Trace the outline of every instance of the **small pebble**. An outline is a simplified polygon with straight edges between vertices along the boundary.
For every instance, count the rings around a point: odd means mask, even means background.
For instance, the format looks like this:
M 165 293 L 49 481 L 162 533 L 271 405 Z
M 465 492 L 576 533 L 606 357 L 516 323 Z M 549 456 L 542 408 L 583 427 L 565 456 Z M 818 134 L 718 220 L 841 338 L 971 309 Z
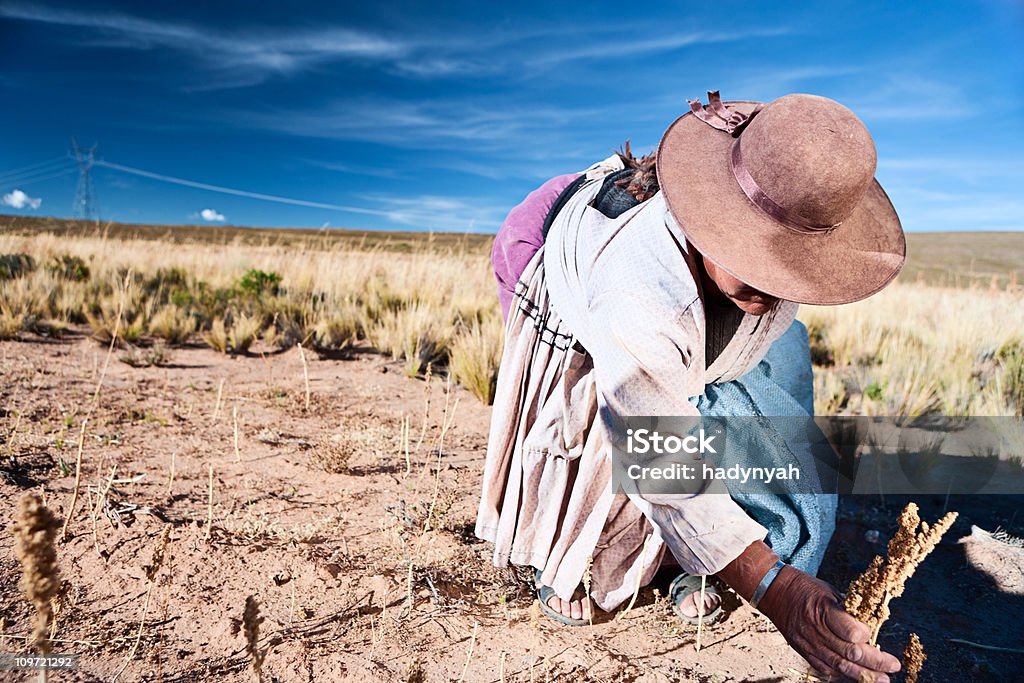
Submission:
M 867 542 L 874 544 L 879 542 L 880 538 L 880 531 L 872 529 L 868 530 L 864 533 L 864 537 Z

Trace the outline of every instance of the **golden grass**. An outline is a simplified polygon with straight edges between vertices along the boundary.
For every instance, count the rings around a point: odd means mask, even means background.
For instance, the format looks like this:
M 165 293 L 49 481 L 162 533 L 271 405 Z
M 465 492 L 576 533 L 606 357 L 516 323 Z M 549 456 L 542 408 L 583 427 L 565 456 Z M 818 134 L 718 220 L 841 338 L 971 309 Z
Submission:
M 223 352 L 244 352 L 258 339 L 283 349 L 299 343 L 322 354 L 345 353 L 369 345 L 403 363 L 406 374 L 418 377 L 433 367 L 445 371 L 484 402 L 491 402 L 504 333 L 484 241 L 408 237 L 399 250 L 387 235 L 375 241 L 317 232 L 218 230 L 203 235 L 193 230 L 138 234 L 122 226 L 102 233 L 64 228 L 48 233 L 37 226 L 27 234 L 0 235 L 0 255 L 26 255 L 37 267 L 0 282 L 0 338 L 58 330 L 87 321 L 97 339 L 111 340 L 120 315 L 119 340 L 148 346 L 156 338 L 172 344 L 201 341 Z M 811 330 L 818 414 L 868 415 L 1021 415 L 1024 409 L 1024 294 L 1009 272 L 1006 285 L 957 288 L 901 281 L 866 301 L 842 307 L 803 307 L 799 316 Z M 985 261 L 989 270 L 1001 267 L 992 257 Z
M 0 340 L 8 340 L 17 338 L 18 333 L 26 327 L 24 315 L 16 312 L 5 304 L 0 304 Z
M 195 333 L 197 325 L 196 319 L 177 306 L 167 304 L 155 312 L 148 321 L 148 330 L 151 335 L 163 339 L 172 344 L 183 344 Z
M 960 289 L 896 283 L 868 300 L 841 307 L 802 307 L 798 317 L 808 326 L 812 342 L 812 355 L 817 362 L 815 375 L 816 411 L 820 414 L 891 415 L 914 416 L 929 413 L 953 415 L 1020 415 L 1024 405 L 1024 394 L 1019 389 L 1020 357 L 1018 340 L 1024 339 L 1024 298 L 1019 291 L 987 288 Z
M 260 245 L 272 244 L 293 248 L 338 249 L 363 251 L 372 249 L 400 253 L 457 251 L 484 254 L 490 249 L 491 239 L 489 235 L 435 232 L 428 233 L 322 229 L 241 227 L 200 225 L 149 225 L 106 222 L 98 224 L 92 221 L 12 215 L 0 215 L 0 226 L 8 231 L 29 235 L 50 234 L 65 238 L 97 236 L 124 241 L 146 240 L 175 244 L 203 243 L 216 246 L 229 244 Z M 0 262 L 0 277 L 4 271 L 4 263 Z
M 907 283 L 926 282 L 930 284 L 957 287 L 988 286 L 993 283 L 1000 288 L 1016 285 L 1024 274 L 1024 232 L 960 232 L 956 233 L 907 233 L 908 262 L 900 276 L 900 281 Z
M 489 405 L 494 402 L 499 367 L 503 348 L 504 329 L 499 320 L 488 319 L 483 322 L 475 321 L 467 326 L 463 326 L 456 336 L 451 348 L 450 367 L 453 379 L 471 391 L 478 399 Z

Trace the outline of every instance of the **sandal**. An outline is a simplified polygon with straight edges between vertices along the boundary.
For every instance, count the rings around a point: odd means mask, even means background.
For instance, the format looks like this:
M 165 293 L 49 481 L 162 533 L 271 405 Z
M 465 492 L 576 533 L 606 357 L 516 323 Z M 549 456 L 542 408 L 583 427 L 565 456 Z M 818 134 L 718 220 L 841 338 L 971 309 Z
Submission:
M 697 575 L 691 575 L 683 573 L 676 577 L 669 586 L 669 596 L 673 611 L 680 619 L 689 624 L 698 625 L 698 616 L 691 617 L 682 613 L 680 606 L 684 599 L 695 593 L 699 594 L 701 589 L 701 577 Z M 714 624 L 719 620 L 723 613 L 721 597 L 714 585 L 708 582 L 705 588 L 705 595 L 719 596 L 719 605 L 709 613 L 703 616 L 703 625 L 709 625 Z
M 540 585 L 542 573 L 540 569 L 535 569 L 535 585 L 537 585 L 538 596 L 540 608 L 548 617 L 565 625 L 578 627 L 587 625 L 591 622 L 586 618 L 578 619 L 566 616 L 550 607 L 547 603 L 552 597 L 557 597 L 552 587 Z M 579 591 L 584 591 L 582 584 L 578 588 Z

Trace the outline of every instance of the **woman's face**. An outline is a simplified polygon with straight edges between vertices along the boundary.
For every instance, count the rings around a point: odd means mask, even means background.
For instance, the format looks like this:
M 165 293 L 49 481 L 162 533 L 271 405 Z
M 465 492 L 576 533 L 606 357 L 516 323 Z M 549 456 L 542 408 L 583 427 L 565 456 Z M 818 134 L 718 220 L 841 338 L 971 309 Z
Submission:
M 780 300 L 749 286 L 718 267 L 706 257 L 702 257 L 703 263 L 708 276 L 721 293 L 725 297 L 746 313 L 757 316 L 765 315 Z

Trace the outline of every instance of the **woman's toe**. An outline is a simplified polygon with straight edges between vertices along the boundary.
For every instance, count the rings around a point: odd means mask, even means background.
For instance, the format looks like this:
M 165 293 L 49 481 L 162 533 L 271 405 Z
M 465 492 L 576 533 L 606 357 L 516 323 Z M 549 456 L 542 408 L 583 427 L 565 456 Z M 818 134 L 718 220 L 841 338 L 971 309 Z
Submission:
M 704 614 L 706 615 L 712 612 L 719 607 L 721 603 L 721 599 L 719 596 L 710 594 L 705 595 L 704 608 Z
M 556 596 L 552 596 L 546 604 L 549 608 L 565 617 L 575 619 L 584 619 L 589 618 L 590 611 L 586 603 L 584 598 L 571 600 L 565 600 L 561 599 Z
M 697 605 L 699 600 L 700 592 L 695 592 L 685 597 L 680 606 L 680 611 L 689 618 L 696 618 L 698 615 Z M 705 616 L 717 609 L 720 603 L 720 597 L 713 594 L 705 594 L 703 605 L 704 606 L 703 613 Z

